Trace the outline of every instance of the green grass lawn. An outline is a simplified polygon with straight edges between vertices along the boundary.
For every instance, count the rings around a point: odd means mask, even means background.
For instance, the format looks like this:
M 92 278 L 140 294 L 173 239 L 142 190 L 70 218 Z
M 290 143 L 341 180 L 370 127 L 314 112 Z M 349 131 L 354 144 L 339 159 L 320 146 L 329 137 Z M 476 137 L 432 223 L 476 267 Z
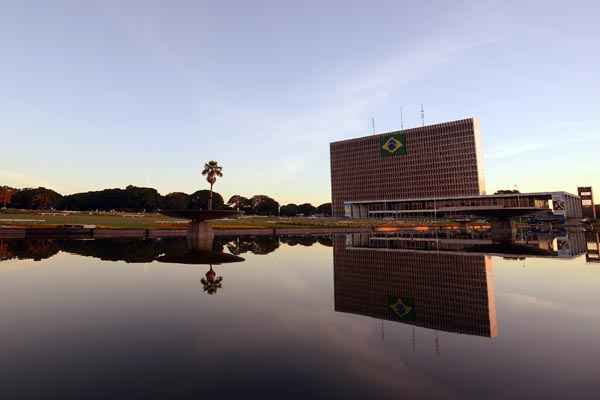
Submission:
M 26 226 L 37 227 L 63 225 L 95 225 L 99 227 L 156 229 L 163 228 L 185 228 L 185 221 L 172 218 L 156 213 L 119 213 L 115 214 L 86 212 L 72 213 L 39 211 L 1 210 L 0 215 L 0 226 Z M 332 218 L 287 218 L 254 216 L 244 217 L 211 221 L 211 225 L 218 229 L 242 229 L 300 227 L 353 227 L 374 225 L 377 221 L 355 220 L 343 220 Z
M 61 213 L 61 212 L 2 210 L 0 213 L 0 225 L 12 225 L 43 226 L 54 225 L 94 225 L 102 227 L 127 228 L 152 228 L 180 226 L 185 226 L 181 224 L 177 224 L 177 220 L 158 214 L 139 214 L 133 213 L 105 214 L 87 213 L 83 212 L 79 213 Z
M 73 213 L 38 211 L 10 210 L 0 210 L 0 226 L 25 226 L 38 227 L 64 225 L 95 225 L 99 227 L 116 228 L 158 229 L 163 228 L 167 229 L 180 228 L 185 229 L 186 221 L 172 218 L 156 213 L 93 213 L 83 212 Z M 215 229 L 249 229 L 272 228 L 352 228 L 382 226 L 413 226 L 418 223 L 411 221 L 368 219 L 313 218 L 307 217 L 295 217 L 291 218 L 277 217 L 243 216 L 238 218 L 215 220 L 210 222 Z M 448 221 L 438 221 L 437 224 L 444 225 Z

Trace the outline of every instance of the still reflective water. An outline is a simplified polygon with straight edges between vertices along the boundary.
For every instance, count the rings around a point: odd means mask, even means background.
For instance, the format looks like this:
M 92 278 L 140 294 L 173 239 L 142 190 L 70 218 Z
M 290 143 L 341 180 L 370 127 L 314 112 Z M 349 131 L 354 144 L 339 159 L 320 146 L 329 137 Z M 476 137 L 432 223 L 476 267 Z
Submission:
M 406 234 L 281 238 L 217 238 L 213 252 L 199 251 L 182 239 L 143 240 L 0 240 L 0 396 L 7 399 L 36 398 L 198 398 L 202 396 L 288 398 L 439 398 L 444 399 L 597 398 L 600 387 L 600 265 L 597 261 L 598 235 L 581 233 L 541 237 L 521 236 L 522 242 L 504 248 L 491 245 L 482 238 Z

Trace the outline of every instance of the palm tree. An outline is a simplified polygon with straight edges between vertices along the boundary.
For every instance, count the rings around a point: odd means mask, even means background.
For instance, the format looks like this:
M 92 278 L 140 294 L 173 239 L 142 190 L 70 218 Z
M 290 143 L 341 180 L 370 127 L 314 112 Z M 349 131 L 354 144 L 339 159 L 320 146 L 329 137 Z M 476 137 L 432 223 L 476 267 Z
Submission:
M 210 191 L 208 205 L 208 210 L 212 210 L 213 186 L 216 181 L 216 177 L 223 177 L 222 171 L 222 167 L 218 165 L 217 161 L 212 160 L 205 164 L 204 169 L 202 172 L 202 175 L 207 175 L 207 180 L 210 185 Z
M 223 278 L 221 276 L 217 276 L 213 269 L 211 263 L 209 271 L 205 275 L 206 278 L 202 278 L 201 281 L 204 291 L 211 295 L 216 293 L 217 290 L 222 287 L 222 283 Z

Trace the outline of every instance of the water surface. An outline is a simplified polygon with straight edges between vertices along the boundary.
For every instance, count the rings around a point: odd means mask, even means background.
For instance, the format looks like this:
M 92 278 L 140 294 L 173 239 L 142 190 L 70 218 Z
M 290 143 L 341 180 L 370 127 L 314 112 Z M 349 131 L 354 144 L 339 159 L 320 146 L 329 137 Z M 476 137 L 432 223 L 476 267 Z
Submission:
M 220 238 L 215 245 L 216 254 L 226 253 L 225 259 L 198 253 L 193 258 L 184 239 L 68 241 L 70 240 L 0 241 L 0 344 L 0 386 L 3 398 L 198 398 L 202 396 L 284 398 L 439 398 L 443 399 L 574 398 L 597 398 L 600 350 L 600 264 L 586 261 L 586 252 L 558 253 L 519 257 L 494 251 L 465 251 L 448 242 L 405 245 L 370 237 L 341 235 L 333 238 Z

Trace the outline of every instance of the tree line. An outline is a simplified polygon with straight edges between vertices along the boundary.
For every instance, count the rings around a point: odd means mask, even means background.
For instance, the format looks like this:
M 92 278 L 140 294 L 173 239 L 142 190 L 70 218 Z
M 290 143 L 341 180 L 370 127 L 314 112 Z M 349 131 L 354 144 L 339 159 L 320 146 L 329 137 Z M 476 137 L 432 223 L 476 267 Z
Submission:
M 247 214 L 270 215 L 279 215 L 284 217 L 321 215 L 322 216 L 331 216 L 332 211 L 331 207 L 331 203 L 324 203 L 316 207 L 309 203 L 303 203 L 299 205 L 292 203 L 280 206 L 278 202 L 267 196 L 263 195 L 259 195 L 248 198 L 238 195 L 233 195 L 226 204 L 234 209 L 241 211 Z
M 23 209 L 42 210 L 54 209 L 59 210 L 86 211 L 141 211 L 152 212 L 160 210 L 189 209 L 208 209 L 211 196 L 210 190 L 199 190 L 190 194 L 182 192 L 174 192 L 163 196 L 155 189 L 130 185 L 123 189 L 117 188 L 63 195 L 53 190 L 42 187 L 34 188 L 17 189 L 4 186 L 0 186 L 0 207 Z M 322 204 L 316 207 L 309 203 L 280 205 L 275 199 L 265 195 L 256 195 L 249 198 L 234 194 L 225 204 L 223 197 L 218 192 L 212 192 L 212 209 L 235 209 L 249 215 L 279 215 L 289 217 L 300 215 L 309 216 L 316 215 L 331 216 L 331 203 Z

